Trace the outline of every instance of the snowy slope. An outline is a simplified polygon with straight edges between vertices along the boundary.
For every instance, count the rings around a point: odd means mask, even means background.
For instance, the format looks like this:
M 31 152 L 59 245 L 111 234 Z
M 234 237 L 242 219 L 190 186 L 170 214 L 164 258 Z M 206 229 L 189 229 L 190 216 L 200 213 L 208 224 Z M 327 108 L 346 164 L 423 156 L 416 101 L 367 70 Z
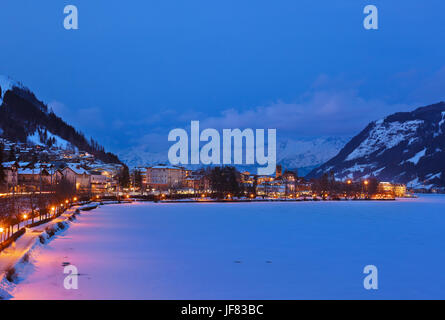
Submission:
M 157 153 L 149 151 L 149 147 L 142 145 L 137 146 L 123 150 L 118 153 L 119 158 L 128 166 L 131 168 L 147 166 L 150 166 L 158 164 L 167 164 L 168 162 L 167 151 Z
M 325 162 L 337 154 L 349 140 L 349 138 L 337 137 L 321 137 L 313 139 L 289 139 L 278 142 L 277 155 L 277 162 L 287 168 L 301 168 L 314 166 L 318 166 Z
M 365 178 L 373 176 L 383 180 L 405 183 L 414 188 L 423 188 L 428 189 L 445 187 L 445 181 L 443 173 L 445 169 L 445 102 L 419 108 L 411 112 L 396 113 L 385 118 L 371 123 L 360 133 L 356 136 L 333 158 L 319 168 L 312 171 L 309 176 L 314 178 L 330 171 L 334 172 L 337 178 L 343 179 L 348 178 Z
M 59 136 L 55 135 L 48 131 L 47 130 L 46 139 L 42 136 L 44 135 L 39 134 L 39 130 L 36 130 L 33 134 L 28 136 L 28 141 L 33 144 L 38 145 L 46 146 L 48 141 L 53 138 L 55 142 L 54 142 L 53 146 L 66 150 L 70 147 L 72 146 L 71 143 L 66 140 L 59 137 Z
M 406 139 L 414 137 L 419 126 L 423 124 L 423 120 L 415 120 L 402 123 L 397 121 L 395 122 L 385 123 L 383 119 L 376 122 L 374 127 L 370 132 L 368 137 L 351 153 L 350 153 L 346 159 L 348 161 L 363 157 L 376 151 L 384 149 L 391 149 Z

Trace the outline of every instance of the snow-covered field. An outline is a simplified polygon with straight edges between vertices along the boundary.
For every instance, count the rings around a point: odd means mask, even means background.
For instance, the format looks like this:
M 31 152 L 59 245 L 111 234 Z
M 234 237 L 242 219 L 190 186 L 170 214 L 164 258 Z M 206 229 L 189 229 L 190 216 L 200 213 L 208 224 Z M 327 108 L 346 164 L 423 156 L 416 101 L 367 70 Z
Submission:
M 422 196 L 418 199 L 400 200 L 393 202 L 350 202 L 228 203 L 141 203 L 103 206 L 95 210 L 82 213 L 76 222 L 50 242 L 33 251 L 24 280 L 11 289 L 12 297 L 19 299 L 314 299 L 332 298 L 384 299 L 445 298 L 445 210 L 445 196 Z M 63 289 L 63 263 L 75 265 L 79 272 L 79 287 L 76 291 Z M 363 286 L 363 267 L 370 264 L 378 266 L 379 290 L 365 290 Z

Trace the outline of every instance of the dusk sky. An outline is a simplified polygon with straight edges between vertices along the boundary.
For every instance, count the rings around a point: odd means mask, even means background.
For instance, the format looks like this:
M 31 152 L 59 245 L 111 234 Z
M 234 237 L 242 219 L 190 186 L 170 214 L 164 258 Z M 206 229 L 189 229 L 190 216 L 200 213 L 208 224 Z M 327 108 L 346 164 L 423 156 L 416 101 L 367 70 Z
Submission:
M 414 0 L 395 1 L 355 0 L 329 1 L 312 0 L 200 1 L 102 1 L 80 0 L 60 1 L 2 0 L 0 15 L 1 45 L 0 55 L 1 73 L 22 82 L 66 121 L 115 152 L 144 143 L 155 152 L 167 143 L 167 134 L 172 128 L 189 126 L 191 120 L 201 120 L 202 126 L 221 128 L 276 128 L 279 137 L 353 136 L 369 122 L 397 111 L 408 111 L 420 106 L 445 100 L 445 2 L 441 0 L 422 1 Z M 79 30 L 66 31 L 63 27 L 63 7 L 70 3 L 79 8 Z M 379 8 L 379 30 L 363 29 L 363 8 L 370 3 Z

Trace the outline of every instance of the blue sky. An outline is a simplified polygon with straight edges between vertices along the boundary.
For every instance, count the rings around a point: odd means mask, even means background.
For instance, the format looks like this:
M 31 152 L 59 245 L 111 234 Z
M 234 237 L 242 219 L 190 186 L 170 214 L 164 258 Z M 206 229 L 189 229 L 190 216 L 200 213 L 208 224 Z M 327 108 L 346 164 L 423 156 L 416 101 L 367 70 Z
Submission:
M 193 120 L 200 120 L 204 126 L 235 128 L 276 128 L 279 137 L 303 138 L 323 135 L 348 136 L 356 134 L 370 121 L 397 111 L 410 110 L 418 106 L 445 100 L 445 2 L 441 0 L 421 1 L 414 0 L 370 1 L 355 0 L 329 1 L 312 0 L 238 1 L 102 1 L 80 0 L 58 1 L 2 0 L 0 15 L 1 45 L 0 55 L 1 67 L 0 72 L 24 83 L 66 120 L 113 151 L 118 151 L 131 146 L 146 145 L 149 150 L 158 151 L 166 144 L 168 131 L 177 127 L 185 127 Z M 68 31 L 63 28 L 63 7 L 72 3 L 79 8 L 79 30 Z M 363 8 L 369 3 L 379 8 L 379 30 L 368 31 L 363 28 Z

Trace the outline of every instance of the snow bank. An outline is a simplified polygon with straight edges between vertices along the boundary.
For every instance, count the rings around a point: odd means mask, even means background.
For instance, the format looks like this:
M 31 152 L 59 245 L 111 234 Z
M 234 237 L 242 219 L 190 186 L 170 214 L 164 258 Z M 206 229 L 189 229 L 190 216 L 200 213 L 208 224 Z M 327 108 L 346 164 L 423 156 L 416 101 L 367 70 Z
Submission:
M 78 214 L 77 207 L 70 209 L 59 217 L 46 223 L 31 228 L 27 228 L 25 234 L 15 241 L 11 246 L 0 253 L 0 264 L 2 273 L 0 275 L 0 299 L 7 299 L 11 298 L 10 292 L 14 289 L 17 284 L 26 279 L 27 275 L 34 271 L 33 265 L 30 262 L 30 257 L 36 250 L 44 245 L 56 235 L 69 228 L 69 222 L 76 220 L 76 215 Z

